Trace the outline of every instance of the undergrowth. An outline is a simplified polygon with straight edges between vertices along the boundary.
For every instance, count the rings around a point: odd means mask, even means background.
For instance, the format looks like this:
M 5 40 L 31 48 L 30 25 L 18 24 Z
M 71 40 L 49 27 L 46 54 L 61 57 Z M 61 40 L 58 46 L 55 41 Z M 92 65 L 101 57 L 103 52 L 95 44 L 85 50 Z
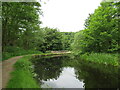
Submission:
M 117 65 L 119 65 L 118 60 L 118 54 L 114 54 L 104 53 L 93 53 L 89 54 L 85 54 L 81 55 L 81 59 L 93 62 L 100 63 L 107 65 L 119 66 Z

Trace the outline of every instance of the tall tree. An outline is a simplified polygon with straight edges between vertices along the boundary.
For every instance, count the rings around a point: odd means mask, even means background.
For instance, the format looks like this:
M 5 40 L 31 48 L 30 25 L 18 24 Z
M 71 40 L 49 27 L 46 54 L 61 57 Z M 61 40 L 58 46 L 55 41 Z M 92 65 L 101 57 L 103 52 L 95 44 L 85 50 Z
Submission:
M 115 2 L 103 2 L 102 1 L 101 6 L 100 6 L 95 10 L 93 14 L 92 15 L 91 13 L 86 21 L 85 26 L 85 30 L 82 31 L 82 34 L 81 32 L 81 30 L 77 36 L 76 34 L 76 38 L 74 42 L 73 46 L 77 43 L 79 43 L 77 47 L 75 48 L 77 49 L 79 47 L 82 53 L 89 52 L 117 52 L 119 48 L 118 43 L 118 38 L 119 34 L 118 31 L 119 33 L 118 24 L 118 18 L 117 20 L 115 16 L 116 14 L 117 12 L 118 14 L 117 6 L 116 8 Z M 81 36 L 83 37 L 78 37 Z M 76 40 L 78 39 L 80 40 Z
M 40 9 L 40 5 L 41 7 L 40 3 L 36 2 L 3 2 L 2 5 L 2 29 L 3 33 L 2 35 L 3 39 L 2 41 L 3 41 L 2 45 L 3 47 L 3 51 L 6 46 L 15 46 L 20 45 L 24 48 L 27 49 L 31 47 L 31 43 L 33 43 L 35 34 L 35 32 L 39 32 L 40 28 L 39 26 L 41 22 L 39 20 L 39 15 L 41 10 Z

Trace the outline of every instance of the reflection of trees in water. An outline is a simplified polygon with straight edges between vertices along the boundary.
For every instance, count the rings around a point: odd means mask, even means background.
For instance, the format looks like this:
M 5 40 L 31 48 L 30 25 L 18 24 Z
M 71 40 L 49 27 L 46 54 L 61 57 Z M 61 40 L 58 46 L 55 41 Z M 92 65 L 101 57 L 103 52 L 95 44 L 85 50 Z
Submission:
M 36 59 L 34 63 L 35 67 L 35 72 L 37 75 L 37 79 L 38 77 L 40 81 L 41 80 L 54 79 L 52 78 L 57 79 L 60 75 L 60 74 L 62 71 L 62 69 L 60 68 L 70 66 L 75 68 L 76 77 L 80 80 L 84 82 L 85 83 L 84 86 L 85 84 L 85 89 L 92 88 L 114 88 L 118 87 L 118 77 L 120 76 L 118 72 L 118 68 L 117 68 L 110 66 L 103 65 L 90 63 L 88 62 L 78 60 L 74 58 L 74 59 L 69 58 L 71 57 L 65 56 L 61 56 L 57 57 L 48 57 L 34 58 Z
M 48 57 L 44 58 L 46 57 L 36 58 L 38 60 L 34 60 L 37 62 L 34 62 L 35 70 L 36 75 L 37 73 L 37 77 L 40 81 L 41 80 L 54 79 L 52 78 L 57 79 L 58 78 L 61 72 L 62 65 L 62 61 L 63 57 L 59 57 L 61 56 L 57 57 L 50 57 L 46 58 Z
M 76 74 L 77 74 L 79 80 L 84 80 L 85 86 L 85 88 L 117 88 L 118 86 L 118 68 L 112 67 L 113 66 L 108 66 L 97 64 L 88 63 L 84 61 L 85 62 L 81 62 L 77 65 L 75 65 L 75 69 L 77 70 Z

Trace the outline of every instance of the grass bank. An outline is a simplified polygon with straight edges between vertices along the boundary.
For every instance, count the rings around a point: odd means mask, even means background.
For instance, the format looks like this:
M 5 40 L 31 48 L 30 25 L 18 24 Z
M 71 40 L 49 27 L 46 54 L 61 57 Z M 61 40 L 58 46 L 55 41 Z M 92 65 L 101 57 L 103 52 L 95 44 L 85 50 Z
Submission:
M 92 53 L 90 54 L 85 54 L 80 56 L 82 60 L 83 59 L 84 60 L 93 62 L 102 64 L 109 65 L 118 66 L 119 64 L 118 58 L 118 54 L 114 54 L 102 53 Z
M 4 52 L 2 52 L 2 61 L 5 60 L 6 60 L 12 57 L 17 56 L 25 55 L 30 54 L 41 54 L 42 52 L 34 50 L 26 50 L 22 48 L 18 47 L 14 47 L 10 46 L 8 48 L 7 46 Z
M 30 59 L 33 57 L 49 56 L 54 55 L 58 55 L 58 53 L 42 53 L 40 54 L 34 54 L 25 56 L 17 61 L 14 65 L 14 69 L 15 69 L 11 74 L 11 78 L 7 85 L 7 88 L 40 88 L 40 84 L 39 86 L 38 84 L 34 78 L 32 77 L 34 77 L 34 73 L 32 72 L 34 72 L 32 67 L 32 63 Z
M 32 75 L 33 70 L 32 66 L 31 68 L 32 64 L 29 60 L 30 59 L 32 55 L 28 55 L 30 56 L 25 56 L 17 61 L 14 65 L 15 70 L 11 73 L 11 80 L 8 82 L 7 87 L 8 88 L 40 88 L 40 87 L 37 83 L 35 79 L 33 77 L 33 73 Z

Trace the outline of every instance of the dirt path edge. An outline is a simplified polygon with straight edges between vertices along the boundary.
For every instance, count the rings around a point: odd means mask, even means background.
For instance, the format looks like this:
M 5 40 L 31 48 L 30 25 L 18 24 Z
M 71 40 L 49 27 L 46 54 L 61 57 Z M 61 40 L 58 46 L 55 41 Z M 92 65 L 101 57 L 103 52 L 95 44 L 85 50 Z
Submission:
M 8 82 L 9 81 L 11 76 L 10 73 L 14 70 L 13 66 L 16 62 L 18 60 L 24 56 L 17 56 L 12 58 L 11 58 L 7 60 L 5 60 L 1 62 L 0 63 L 0 78 L 1 76 L 0 81 L 0 89 L 5 88 L 6 88 L 6 86 Z

